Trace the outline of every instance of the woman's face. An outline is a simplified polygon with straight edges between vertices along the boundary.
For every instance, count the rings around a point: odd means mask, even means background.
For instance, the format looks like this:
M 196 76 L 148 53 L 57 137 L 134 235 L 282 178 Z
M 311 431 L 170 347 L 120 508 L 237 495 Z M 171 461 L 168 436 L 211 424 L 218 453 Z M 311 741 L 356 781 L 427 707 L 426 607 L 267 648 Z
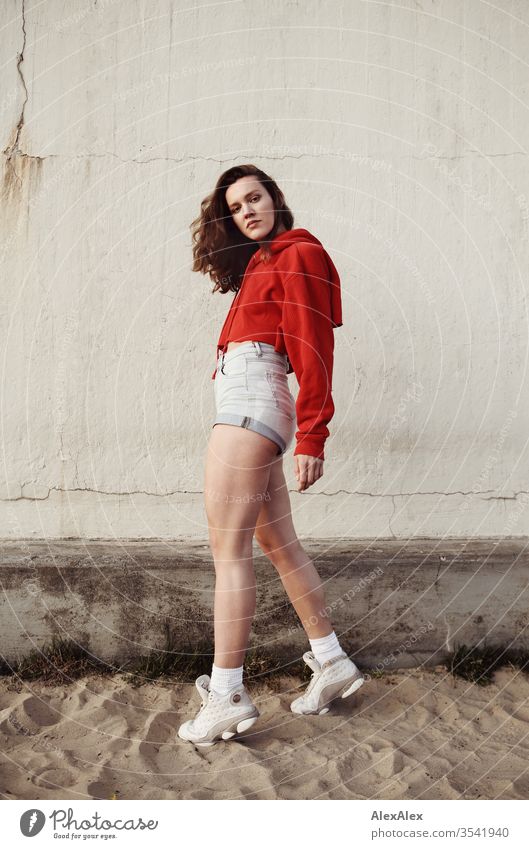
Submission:
M 275 211 L 272 197 L 266 189 L 254 176 L 244 176 L 228 187 L 225 197 L 234 222 L 238 228 L 246 237 L 257 241 L 265 239 L 272 229 L 275 222 Z

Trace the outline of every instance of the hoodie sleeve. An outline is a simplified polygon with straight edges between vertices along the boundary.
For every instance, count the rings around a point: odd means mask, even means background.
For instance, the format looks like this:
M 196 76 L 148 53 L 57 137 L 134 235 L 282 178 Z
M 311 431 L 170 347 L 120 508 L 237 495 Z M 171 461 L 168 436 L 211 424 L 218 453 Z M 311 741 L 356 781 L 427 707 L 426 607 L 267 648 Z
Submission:
M 299 385 L 299 391 L 296 404 L 297 424 L 295 455 L 302 454 L 324 459 L 324 443 L 329 434 L 328 424 L 332 418 L 335 409 L 332 397 L 332 381 L 334 346 L 329 270 L 325 257 L 324 249 L 320 246 L 305 244 L 295 246 L 293 260 L 297 270 L 288 272 L 284 280 L 284 300 L 282 318 L 282 327 L 285 346 Z

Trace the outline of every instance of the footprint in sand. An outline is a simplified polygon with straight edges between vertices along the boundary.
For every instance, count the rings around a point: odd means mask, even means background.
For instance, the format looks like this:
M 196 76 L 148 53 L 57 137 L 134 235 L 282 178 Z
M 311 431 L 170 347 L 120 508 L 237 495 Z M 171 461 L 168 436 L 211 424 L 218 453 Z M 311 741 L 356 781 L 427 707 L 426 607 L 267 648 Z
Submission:
M 159 746 L 171 742 L 174 738 L 179 726 L 175 719 L 175 713 L 171 711 L 162 711 L 147 719 L 142 735 L 145 743 L 155 744 Z
M 529 776 L 527 772 L 512 782 L 512 787 L 517 795 L 517 797 L 521 799 L 525 799 L 529 798 Z M 508 796 L 507 796 L 504 798 L 513 798 Z
M 31 782 L 38 787 L 53 789 L 70 788 L 76 783 L 77 779 L 73 772 L 61 767 L 51 767 L 49 768 L 44 768 L 38 775 L 34 775 Z
M 191 791 L 188 795 L 187 798 L 200 800 L 213 799 L 215 798 L 215 791 L 213 790 L 202 789 L 200 790 Z
M 56 711 L 50 709 L 46 703 L 33 696 L 29 696 L 19 704 L 4 718 L 0 724 L 0 730 L 7 735 L 12 736 L 16 736 L 21 734 L 31 736 L 38 734 L 43 728 L 47 728 L 59 724 L 62 718 L 61 714 Z
M 62 717 L 60 712 L 49 707 L 49 705 L 43 700 L 33 696 L 29 696 L 23 701 L 23 706 L 26 717 L 40 727 L 55 725 L 60 721 Z
M 116 788 L 116 784 L 99 780 L 88 783 L 86 791 L 88 795 L 95 799 L 108 800 L 115 800 L 120 798 L 120 793 Z

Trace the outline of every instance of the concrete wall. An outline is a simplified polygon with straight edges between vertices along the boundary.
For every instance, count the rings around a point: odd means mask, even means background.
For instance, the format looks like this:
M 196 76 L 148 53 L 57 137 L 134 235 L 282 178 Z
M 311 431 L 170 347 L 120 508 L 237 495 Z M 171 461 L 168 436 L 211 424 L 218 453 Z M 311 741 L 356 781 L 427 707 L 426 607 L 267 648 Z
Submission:
M 383 669 L 438 664 L 463 645 L 527 651 L 529 560 L 525 540 L 472 540 L 448 539 L 427 541 L 363 540 L 305 542 L 325 586 L 325 610 L 344 648 L 364 665 Z M 214 571 L 206 543 L 198 541 L 123 541 L 120 545 L 98 541 L 15 541 L 4 541 L 0 546 L 2 593 L 0 624 L 1 659 L 10 665 L 49 644 L 53 637 L 71 640 L 101 660 L 119 662 L 166 648 L 168 635 L 178 652 L 188 652 L 207 641 L 213 645 L 213 615 Z M 308 647 L 306 634 L 274 568 L 255 548 L 256 609 L 248 645 L 272 657 L 278 665 L 297 659 Z
M 344 326 L 336 331 L 335 404 L 324 477 L 304 495 L 290 493 L 298 532 L 318 537 L 523 535 L 529 532 L 528 367 L 527 269 L 529 258 L 529 202 L 527 76 L 529 6 L 523 2 L 500 0 L 493 5 L 428 0 L 385 3 L 272 0 L 268 2 L 81 2 L 2 0 L 1 81 L 1 284 L 0 293 L 2 472 L 0 484 L 0 537 L 207 537 L 202 493 L 204 453 L 214 411 L 212 380 L 216 339 L 231 297 L 212 296 L 210 281 L 191 272 L 190 223 L 221 171 L 233 164 L 252 161 L 277 178 L 295 215 L 295 225 L 310 228 L 330 250 L 343 279 Z M 294 485 L 292 450 L 284 462 L 288 481 Z

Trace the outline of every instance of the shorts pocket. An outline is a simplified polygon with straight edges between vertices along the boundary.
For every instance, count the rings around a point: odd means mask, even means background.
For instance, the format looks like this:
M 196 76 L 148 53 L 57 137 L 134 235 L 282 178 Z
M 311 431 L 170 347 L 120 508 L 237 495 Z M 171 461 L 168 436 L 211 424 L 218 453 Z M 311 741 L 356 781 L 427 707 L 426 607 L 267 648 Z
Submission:
M 219 368 L 219 373 L 222 379 L 226 379 L 229 381 L 234 380 L 238 380 L 245 385 L 246 384 L 247 364 L 246 356 L 239 356 L 229 360 L 225 361 L 223 367 Z

